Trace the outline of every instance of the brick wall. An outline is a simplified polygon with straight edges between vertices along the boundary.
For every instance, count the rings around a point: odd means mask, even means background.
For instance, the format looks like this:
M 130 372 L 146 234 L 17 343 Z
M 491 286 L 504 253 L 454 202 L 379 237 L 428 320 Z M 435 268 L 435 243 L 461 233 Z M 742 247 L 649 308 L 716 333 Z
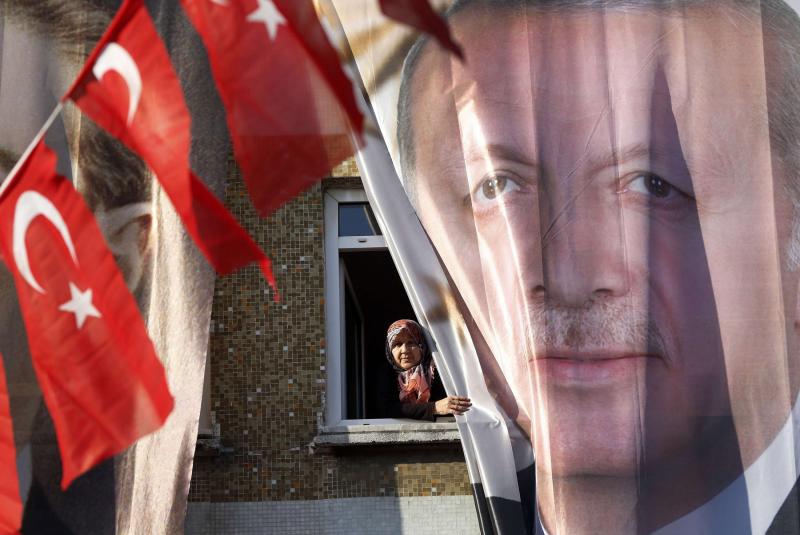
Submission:
M 325 368 L 323 187 L 360 187 L 356 166 L 352 160 L 338 167 L 333 177 L 317 185 L 265 221 L 257 219 L 238 177 L 230 182 L 225 203 L 271 257 L 282 299 L 280 303 L 272 303 L 272 294 L 255 267 L 218 279 L 214 298 L 210 347 L 211 399 L 212 418 L 219 431 L 219 443 L 198 447 L 190 490 L 190 502 L 249 502 L 392 496 L 454 496 L 471 494 L 468 477 L 459 445 L 416 448 L 388 446 L 312 452 L 308 446 L 324 422 Z

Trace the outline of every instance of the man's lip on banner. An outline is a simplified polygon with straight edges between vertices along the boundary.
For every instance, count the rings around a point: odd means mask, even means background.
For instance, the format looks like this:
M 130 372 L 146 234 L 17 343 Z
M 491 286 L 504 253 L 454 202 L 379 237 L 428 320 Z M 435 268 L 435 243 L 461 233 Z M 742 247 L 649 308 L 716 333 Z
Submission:
M 666 366 L 666 361 L 661 354 L 621 349 L 607 350 L 599 351 L 552 350 L 537 355 L 532 359 L 535 369 L 548 384 L 556 386 L 591 388 L 602 388 L 630 380 L 633 375 L 649 366 L 657 365 Z

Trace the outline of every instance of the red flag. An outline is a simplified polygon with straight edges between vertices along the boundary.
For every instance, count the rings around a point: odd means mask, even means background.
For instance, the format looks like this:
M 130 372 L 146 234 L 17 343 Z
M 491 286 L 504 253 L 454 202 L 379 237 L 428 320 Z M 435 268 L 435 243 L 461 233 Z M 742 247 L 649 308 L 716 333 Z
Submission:
M 257 262 L 268 282 L 275 287 L 269 260 L 222 204 L 189 169 L 190 118 L 179 81 L 171 65 L 168 54 L 141 0 L 126 0 L 93 52 L 66 98 L 72 99 L 88 116 L 139 154 L 153 170 L 183 222 L 189 234 L 218 273 L 225 274 L 252 262 Z
M 121 451 L 138 439 L 161 426 L 173 408 L 173 400 L 168 389 L 164 370 L 155 352 L 135 303 L 91 213 L 81 197 L 67 180 L 55 174 L 56 154 L 40 141 L 0 198 L 0 250 L 13 275 L 27 331 L 32 362 L 47 406 L 54 422 L 63 466 L 62 488 L 66 488 L 73 479 L 101 461 Z
M 379 3 L 382 11 L 386 16 L 430 34 L 434 36 L 440 44 L 458 57 L 463 59 L 463 53 L 460 46 L 453 40 L 448 26 L 445 20 L 434 11 L 428 0 L 380 0 Z
M 0 533 L 17 533 L 21 525 L 23 508 L 19 491 L 19 480 L 16 463 L 16 454 L 5 372 L 2 356 L 0 356 L 0 466 L 4 467 L 0 478 Z
M 357 107 L 352 84 L 343 71 L 336 51 L 329 43 L 310 0 L 181 0 L 207 47 L 213 72 L 224 104 L 236 155 L 251 197 L 259 213 L 267 215 L 308 187 L 353 153 L 350 131 L 361 132 L 363 118 Z

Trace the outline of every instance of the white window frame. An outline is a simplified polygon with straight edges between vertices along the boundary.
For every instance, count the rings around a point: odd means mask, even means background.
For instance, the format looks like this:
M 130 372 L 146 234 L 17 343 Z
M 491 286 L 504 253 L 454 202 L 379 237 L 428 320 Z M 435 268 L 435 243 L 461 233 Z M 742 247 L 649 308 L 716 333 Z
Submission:
M 325 423 L 328 428 L 346 426 L 397 424 L 409 424 L 408 420 L 391 418 L 369 419 L 345 419 L 346 401 L 346 371 L 344 365 L 344 324 L 342 320 L 344 316 L 344 278 L 343 261 L 340 257 L 341 252 L 388 250 L 384 236 L 360 236 L 338 237 L 338 208 L 340 203 L 350 203 L 369 202 L 363 189 L 327 189 L 324 195 L 325 277 L 326 359 L 327 383 Z

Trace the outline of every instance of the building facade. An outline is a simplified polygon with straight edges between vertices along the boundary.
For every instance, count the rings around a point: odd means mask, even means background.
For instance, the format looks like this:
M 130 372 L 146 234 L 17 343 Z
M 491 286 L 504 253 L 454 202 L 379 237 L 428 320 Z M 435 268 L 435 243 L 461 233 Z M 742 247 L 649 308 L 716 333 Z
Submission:
M 237 176 L 226 193 L 226 204 L 272 259 L 281 299 L 278 303 L 257 269 L 250 268 L 216 281 L 203 413 L 190 490 L 186 534 L 235 533 L 387 533 L 478 533 L 478 525 L 467 471 L 453 418 L 433 423 L 379 418 L 375 375 L 388 369 L 381 349 L 376 347 L 388 323 L 375 333 L 401 297 L 382 293 L 397 290 L 399 279 L 385 263 L 388 253 L 367 207 L 357 167 L 351 159 L 327 178 L 265 220 L 258 219 Z M 350 212 L 356 213 L 354 231 L 347 231 Z M 368 230 L 358 230 L 360 213 Z

